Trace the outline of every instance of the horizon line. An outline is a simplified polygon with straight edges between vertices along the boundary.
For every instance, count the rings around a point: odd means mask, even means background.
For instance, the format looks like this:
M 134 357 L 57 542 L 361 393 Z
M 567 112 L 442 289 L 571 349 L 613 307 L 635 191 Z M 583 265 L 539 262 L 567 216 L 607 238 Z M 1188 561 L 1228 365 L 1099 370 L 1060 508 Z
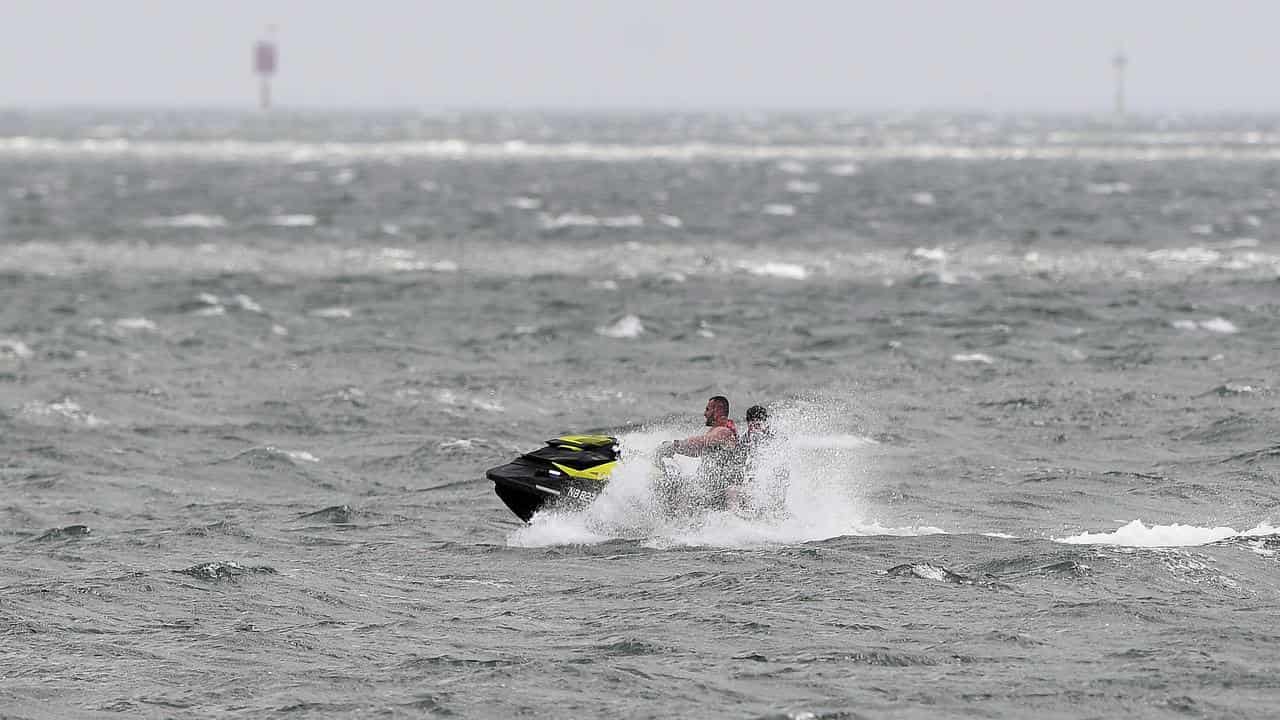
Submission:
M 0 113 L 77 112 L 223 112 L 267 117 L 295 113 L 355 114 L 366 113 L 446 115 L 535 114 L 564 115 L 724 115 L 747 114 L 788 115 L 853 115 L 876 116 L 899 115 L 1036 116 L 1063 116 L 1114 120 L 1155 119 L 1172 116 L 1205 117 L 1280 115 L 1280 107 L 1166 108 L 1145 108 L 1131 109 L 1122 114 L 1100 107 L 1090 109 L 1042 108 L 991 108 L 939 105 L 899 106 L 776 105 L 724 104 L 669 106 L 643 104 L 583 105 L 562 103 L 498 105 L 494 104 L 343 104 L 316 102 L 281 104 L 265 110 L 250 103 L 192 103 L 174 104 L 150 102 L 103 103 L 74 101 L 59 102 L 15 103 L 0 101 Z

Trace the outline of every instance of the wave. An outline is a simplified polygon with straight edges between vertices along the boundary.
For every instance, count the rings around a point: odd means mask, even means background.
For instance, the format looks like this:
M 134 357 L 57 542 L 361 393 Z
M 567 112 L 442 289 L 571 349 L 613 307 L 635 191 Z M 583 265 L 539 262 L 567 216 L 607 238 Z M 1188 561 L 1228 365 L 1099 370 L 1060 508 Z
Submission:
M 23 341 L 11 338 L 0 338 L 0 357 L 9 356 L 21 360 L 31 359 L 35 353 Z
M 617 339 L 635 339 L 645 332 L 645 328 L 640 318 L 634 315 L 628 314 L 609 325 L 596 328 L 595 332 L 602 336 Z
M 266 220 L 267 224 L 274 227 L 295 228 L 313 227 L 317 224 L 317 220 L 316 216 L 309 214 L 282 214 L 272 216 Z
M 108 422 L 85 410 L 76 402 L 68 397 L 59 401 L 47 403 L 34 401 L 26 403 L 19 408 L 18 418 L 37 425 L 58 424 L 68 423 L 72 425 L 94 428 L 107 425 Z
M 1067 544 L 1110 545 L 1129 547 L 1180 547 L 1205 545 L 1233 538 L 1246 537 L 1260 537 L 1280 534 L 1280 529 L 1264 522 L 1249 530 L 1241 531 L 1226 526 L 1206 527 L 1179 524 L 1146 526 L 1141 520 L 1135 520 L 1112 532 L 1084 533 L 1055 540 Z
M 1211 319 L 1198 321 L 1192 320 L 1177 320 L 1172 323 L 1173 327 L 1178 329 L 1189 330 L 1201 329 L 1220 334 L 1234 334 L 1239 331 L 1237 326 L 1232 322 L 1221 317 L 1216 317 Z
M 596 248 L 555 241 L 517 245 L 476 240 L 461 251 L 455 244 L 425 244 L 418 247 L 354 247 L 337 242 L 309 242 L 304 248 L 294 243 L 265 241 L 253 244 L 232 241 L 206 242 L 192 247 L 183 243 L 76 240 L 64 242 L 38 241 L 12 243 L 0 247 L 0 272 L 59 275 L 98 271 L 203 273 L 214 272 L 279 273 L 287 276 L 390 275 L 407 272 L 462 273 L 520 277 L 547 274 L 590 277 L 594 281 L 730 276 L 745 273 L 768 280 L 859 279 L 893 285 L 901 281 L 922 289 L 959 283 L 976 284 L 1007 277 L 1075 277 L 1087 280 L 1113 279 L 1128 283 L 1231 273 L 1237 277 L 1274 279 L 1280 271 L 1280 254 L 1253 250 L 1219 251 L 1212 262 L 1187 263 L 1168 254 L 1098 245 L 1029 254 L 1002 247 L 977 245 L 962 249 L 918 248 L 906 256 L 898 249 L 841 250 L 816 259 L 811 251 L 783 246 L 746 248 L 725 240 L 697 243 L 665 239 Z M 1176 327 L 1228 335 L 1236 325 L 1226 318 L 1206 317 L 1181 321 Z M 600 277 L 602 268 L 612 268 L 614 277 Z
M 757 264 L 746 261 L 739 261 L 736 266 L 752 275 L 797 280 L 803 280 L 809 277 L 810 272 L 804 265 L 773 261 L 769 261 Z
M 175 228 L 188 229 L 195 228 L 214 229 L 227 227 L 228 223 L 226 219 L 219 215 L 191 213 L 172 216 L 148 218 L 142 221 L 142 226 L 150 228 Z
M 887 142 L 877 145 L 688 143 L 626 144 L 587 142 L 533 143 L 520 141 L 476 142 L 460 139 L 376 142 L 315 142 L 276 140 L 182 140 L 70 139 L 30 136 L 0 136 L 0 156 L 26 158 L 131 159 L 148 160 L 177 159 L 208 162 L 247 161 L 302 163 L 306 162 L 395 161 L 421 159 L 492 161 L 586 161 L 591 162 L 696 161 L 782 161 L 781 171 L 799 175 L 808 169 L 798 161 L 830 161 L 841 169 L 851 161 L 880 160 L 948 160 L 959 161 L 1026 160 L 1155 161 L 1170 160 L 1267 161 L 1280 159 L 1280 143 L 1219 144 L 1213 137 L 1188 137 L 1186 143 L 1130 141 L 1112 144 L 1040 143 L 1018 144 L 957 144 L 930 142 Z

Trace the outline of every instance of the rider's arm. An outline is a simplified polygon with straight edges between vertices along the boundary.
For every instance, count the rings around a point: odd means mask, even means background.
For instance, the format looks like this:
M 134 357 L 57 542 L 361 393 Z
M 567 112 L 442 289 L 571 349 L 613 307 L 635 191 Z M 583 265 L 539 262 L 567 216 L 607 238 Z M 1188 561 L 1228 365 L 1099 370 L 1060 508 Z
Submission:
M 675 452 L 684 455 L 696 457 L 700 456 L 707 451 L 728 443 L 735 435 L 732 430 L 726 427 L 713 427 L 704 434 L 673 442 Z

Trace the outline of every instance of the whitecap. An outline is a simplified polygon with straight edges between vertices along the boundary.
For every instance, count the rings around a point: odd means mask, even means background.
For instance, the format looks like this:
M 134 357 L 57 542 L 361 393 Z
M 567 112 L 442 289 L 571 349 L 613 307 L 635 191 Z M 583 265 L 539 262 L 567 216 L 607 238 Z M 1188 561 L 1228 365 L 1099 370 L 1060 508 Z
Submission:
M 1129 194 L 1132 190 L 1132 186 L 1124 182 L 1110 182 L 1106 183 L 1091 183 L 1085 186 L 1087 194 L 1100 195 Z
M 1233 334 L 1238 332 L 1238 328 L 1231 322 L 1221 317 L 1216 317 L 1205 321 L 1201 321 L 1199 324 L 1201 328 L 1212 332 L 1223 334 Z
M 319 459 L 311 453 L 304 451 L 294 451 L 280 450 L 279 452 L 291 460 L 314 463 L 318 463 Z M 267 448 L 270 450 L 275 450 L 275 448 Z
M 918 247 L 911 250 L 910 257 L 927 261 L 944 262 L 947 258 L 947 254 L 945 250 L 940 247 L 930 248 Z
M 483 398 L 471 398 L 470 405 L 478 409 L 490 412 L 505 412 L 505 407 L 500 403 L 495 400 L 487 400 Z
M 965 363 L 971 363 L 992 364 L 994 361 L 992 357 L 983 353 L 971 353 L 967 354 L 954 354 L 951 359 L 956 362 Z
M 342 319 L 353 317 L 353 312 L 350 308 L 342 307 L 329 307 L 312 310 L 309 314 L 314 317 L 334 319 Z
M 58 402 L 51 403 L 29 402 L 23 405 L 19 410 L 19 414 L 31 420 L 49 419 L 64 420 L 90 427 L 95 427 L 108 424 L 105 421 L 84 410 L 75 402 L 68 397 Z
M 798 180 L 791 180 L 786 183 L 786 191 L 795 194 L 818 194 L 821 190 L 821 185 L 817 182 Z
M 396 272 L 407 272 L 427 270 L 431 270 L 431 264 L 425 261 L 397 258 L 384 258 L 376 258 L 375 265 Z
M 735 143 L 684 142 L 647 144 L 568 142 L 473 142 L 451 138 L 348 142 L 332 141 L 199 139 L 195 140 L 102 139 L 68 139 L 22 136 L 0 138 L 0 154 L 22 157 L 135 158 L 146 160 L 180 159 L 207 162 L 235 160 L 266 162 L 326 162 L 332 164 L 364 160 L 393 163 L 414 158 L 498 160 L 531 159 L 607 162 L 688 161 L 697 159 L 777 162 L 780 171 L 797 174 L 808 171 L 801 161 L 850 163 L 855 161 L 900 159 L 981 161 L 988 160 L 1056 160 L 1075 159 L 1105 162 L 1190 159 L 1200 161 L 1214 158 L 1228 161 L 1273 160 L 1280 137 L 1267 133 L 1265 143 L 1243 148 L 1247 133 L 1188 133 L 1164 136 L 1166 142 L 1156 143 L 1149 139 L 1109 146 L 1085 141 L 1075 133 L 1049 132 L 1043 141 L 1027 142 L 1016 137 L 1007 142 L 981 145 L 940 136 L 937 141 L 911 140 L 870 145 L 835 144 Z M 355 172 L 345 168 L 329 178 L 337 184 L 355 179 Z M 433 190 L 438 185 L 425 182 Z
M 1084 533 L 1054 540 L 1067 544 L 1097 544 L 1133 547 L 1175 547 L 1203 545 L 1234 537 L 1247 537 L 1280 534 L 1280 528 L 1275 528 L 1265 522 L 1250 530 L 1241 532 L 1227 526 L 1205 527 L 1178 524 L 1146 526 L 1139 518 L 1112 532 Z
M 843 163 L 830 166 L 825 171 L 832 176 L 847 177 L 855 175 L 859 173 L 860 169 L 857 165 L 850 163 Z
M 1216 317 L 1211 319 L 1198 321 L 1187 319 L 1172 320 L 1171 325 L 1175 328 L 1181 330 L 1195 330 L 1200 329 L 1221 334 L 1233 334 L 1238 332 L 1237 326 L 1233 323 L 1221 317 Z
M 489 400 L 477 397 L 461 398 L 451 389 L 439 389 L 434 394 L 435 400 L 441 404 L 456 407 L 470 407 L 490 412 L 505 412 L 505 407 L 495 400 Z
M 268 218 L 267 222 L 270 226 L 295 228 L 316 226 L 317 220 L 316 216 L 309 214 L 283 214 L 273 216 Z
M 633 214 L 621 216 L 607 217 L 600 222 L 603 226 L 611 228 L 618 228 L 641 227 L 644 225 L 644 219 L 640 215 Z
M 916 205 L 923 206 L 934 206 L 936 203 L 936 198 L 931 192 L 916 192 L 911 195 L 911 202 Z
M 25 343 L 19 340 L 0 338 L 0 356 L 7 355 L 15 357 L 19 359 L 28 359 L 32 357 L 33 353 Z
M 1192 264 L 1208 264 L 1216 262 L 1222 257 L 1221 253 L 1215 250 L 1201 247 L 1190 247 L 1186 248 L 1170 248 L 1151 251 L 1145 256 L 1152 261 Z
M 245 294 L 237 294 L 231 299 L 242 309 L 249 312 L 262 313 L 263 309 L 260 305 L 249 296 Z
M 772 261 L 759 264 L 754 264 L 742 262 L 737 266 L 753 275 L 798 280 L 805 280 L 810 272 L 802 265 Z
M 635 214 L 605 217 L 601 218 L 594 215 L 570 212 L 554 216 L 544 213 L 539 216 L 540 225 L 545 229 L 555 229 L 577 227 L 605 227 L 614 229 L 640 227 L 646 224 L 642 216 Z
M 789 204 L 776 203 L 772 204 L 767 204 L 762 208 L 762 212 L 767 215 L 783 217 L 788 217 L 796 215 L 796 208 Z
M 605 280 L 591 280 L 589 283 L 589 287 L 599 290 L 610 291 L 615 291 L 619 289 L 619 284 L 614 280 L 609 279 Z
M 934 272 L 932 271 L 919 274 L 911 279 L 911 285 L 915 287 L 926 287 L 942 285 L 954 285 L 959 284 L 960 280 L 958 276 L 950 272 L 942 271 Z
M 539 223 L 545 229 L 556 229 L 574 227 L 598 227 L 601 223 L 600 219 L 594 215 L 571 212 L 553 216 L 545 213 L 539 215 Z
M 667 227 L 675 229 L 683 227 L 683 222 L 680 217 L 664 214 L 660 214 L 657 219 L 659 223 Z
M 429 271 L 440 273 L 449 273 L 458 272 L 460 266 L 455 261 L 449 260 L 442 260 L 430 264 L 428 267 Z
M 523 210 L 536 210 L 541 208 L 543 204 L 542 199 L 528 196 L 520 196 L 508 200 L 507 204 L 511 207 Z
M 595 332 L 603 336 L 618 339 L 629 339 L 639 337 L 645 330 L 642 321 L 635 315 L 629 313 L 610 325 L 596 328 Z
M 227 227 L 227 220 L 219 215 L 213 215 L 194 213 L 190 213 L 172 216 L 147 218 L 142 223 L 145 227 L 156 228 L 204 228 L 209 229 Z
M 153 331 L 157 330 L 157 325 L 152 321 L 144 317 L 132 317 L 118 319 L 114 322 L 114 326 L 120 330 L 130 330 Z

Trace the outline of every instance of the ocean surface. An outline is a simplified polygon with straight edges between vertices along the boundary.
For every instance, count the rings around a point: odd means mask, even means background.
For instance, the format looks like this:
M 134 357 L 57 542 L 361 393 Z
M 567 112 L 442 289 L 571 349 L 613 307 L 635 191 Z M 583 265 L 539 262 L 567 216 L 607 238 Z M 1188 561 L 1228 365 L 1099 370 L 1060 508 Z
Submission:
M 1280 410 L 1280 118 L 781 114 L 661 115 L 5 111 L 0 126 L 0 717 L 909 718 L 1266 718 L 1280 713 Z M 726 394 L 738 420 L 750 404 L 768 404 L 793 446 L 788 518 L 766 522 L 719 511 L 676 521 L 654 514 L 648 486 L 656 444 L 698 431 L 707 397 Z M 525 526 L 497 498 L 483 472 L 564 433 L 617 434 L 625 459 L 605 495 L 585 510 L 544 513 Z

